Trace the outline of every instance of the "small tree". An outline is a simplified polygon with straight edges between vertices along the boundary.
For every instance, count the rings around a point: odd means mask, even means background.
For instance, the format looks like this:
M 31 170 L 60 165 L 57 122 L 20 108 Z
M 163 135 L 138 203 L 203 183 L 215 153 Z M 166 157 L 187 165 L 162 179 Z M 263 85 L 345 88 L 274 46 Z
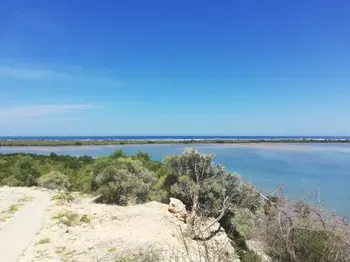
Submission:
M 123 158 L 127 158 L 128 156 L 124 153 L 122 149 L 116 149 L 109 157 L 113 159 Z
M 205 155 L 200 153 L 194 149 L 185 149 L 184 154 L 166 157 L 164 162 L 167 169 L 169 170 L 168 177 L 165 181 L 172 181 L 172 186 L 170 186 L 171 195 L 182 200 L 190 211 L 189 215 L 187 219 L 188 227 L 187 233 L 193 237 L 193 226 L 197 215 L 215 216 L 216 218 L 213 224 L 217 222 L 230 210 L 232 211 L 238 204 L 242 196 L 240 189 L 240 179 L 238 175 L 229 173 L 223 166 L 213 164 L 213 154 Z

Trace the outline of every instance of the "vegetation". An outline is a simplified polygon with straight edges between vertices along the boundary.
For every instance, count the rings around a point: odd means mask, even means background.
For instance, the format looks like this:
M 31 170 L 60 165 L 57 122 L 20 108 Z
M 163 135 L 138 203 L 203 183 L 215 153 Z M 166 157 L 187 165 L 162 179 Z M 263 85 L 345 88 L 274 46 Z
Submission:
M 192 229 L 194 222 L 196 216 L 215 217 L 216 221 L 220 221 L 223 217 L 234 213 L 237 208 L 242 207 L 247 202 L 246 198 L 252 199 L 250 195 L 243 191 L 242 182 L 238 174 L 231 174 L 221 165 L 217 165 L 213 164 L 213 159 L 214 155 L 204 155 L 193 149 L 186 149 L 183 155 L 167 156 L 164 161 L 164 167 L 167 172 L 160 178 L 163 183 L 162 189 L 170 196 L 176 197 L 182 201 L 190 212 L 187 222 L 190 236 L 193 234 Z M 258 202 L 255 205 L 260 206 Z M 255 196 L 255 192 L 251 192 Z
M 348 223 L 343 219 L 322 208 L 322 206 L 316 206 L 303 202 L 286 201 L 282 193 L 277 204 L 272 204 L 272 208 L 263 222 L 264 226 L 264 232 L 259 233 L 265 243 L 266 242 L 269 255 L 277 261 L 295 262 L 296 261 L 310 262 L 314 261 L 335 262 L 341 262 L 350 261 L 350 228 Z
M 0 222 L 5 222 L 10 219 L 12 215 L 16 213 L 25 203 L 29 202 L 34 198 L 27 196 L 22 196 L 17 202 L 17 203 L 11 205 L 6 209 L 0 212 Z
M 35 244 L 40 245 L 50 243 L 51 239 L 50 241 L 50 238 L 43 238 L 41 239 Z
M 47 186 L 59 188 L 63 187 L 73 191 L 80 191 L 84 185 L 77 183 L 80 181 L 84 181 L 86 178 L 86 172 L 83 172 L 88 166 L 94 162 L 94 158 L 86 156 L 78 157 L 58 155 L 53 153 L 47 156 L 43 155 L 17 153 L 15 154 L 0 154 L 0 185 L 17 186 L 38 186 L 41 182 L 43 186 Z
M 56 219 L 61 223 L 69 227 L 77 225 L 79 222 L 79 214 L 70 211 L 66 211 L 55 215 L 53 218 Z
M 113 159 L 112 160 L 106 159 L 98 159 L 92 171 L 93 173 L 93 179 L 94 187 L 93 187 L 100 196 L 96 201 L 102 203 L 109 203 L 121 205 L 126 205 L 132 203 L 143 203 L 150 200 L 150 192 L 152 187 L 155 183 L 155 177 L 154 173 L 143 166 L 142 161 L 137 159 L 121 158 Z
M 69 189 L 70 185 L 69 181 L 67 176 L 57 171 L 51 171 L 47 174 L 42 176 L 38 179 L 38 184 L 41 188 L 42 187 L 50 189 L 56 189 L 65 190 Z
M 142 152 L 129 156 L 119 149 L 107 157 L 92 158 L 87 156 L 77 157 L 52 154 L 46 156 L 31 154 L 0 154 L 0 184 L 11 186 L 39 186 L 62 191 L 52 198 L 59 203 L 74 201 L 73 190 L 96 195 L 96 202 L 121 205 L 137 204 L 153 200 L 168 203 L 170 197 L 176 197 L 184 203 L 188 212 L 186 220 L 188 227 L 187 236 L 200 240 L 206 240 L 195 230 L 196 222 L 209 217 L 222 226 L 233 241 L 243 261 L 260 261 L 260 255 L 248 248 L 248 240 L 253 239 L 262 243 L 263 248 L 273 261 L 294 262 L 309 262 L 316 261 L 331 262 L 350 261 L 350 226 L 343 220 L 317 206 L 311 205 L 301 201 L 291 201 L 286 199 L 281 191 L 279 195 L 263 196 L 251 185 L 244 182 L 238 174 L 228 172 L 224 167 L 213 163 L 213 155 L 203 155 L 193 149 L 188 149 L 182 154 L 165 157 L 163 162 L 152 161 L 149 154 Z M 66 226 L 73 226 L 79 223 L 91 223 L 88 216 L 66 211 L 53 217 Z M 15 212 L 19 206 L 14 206 L 5 212 Z M 119 260 L 124 261 L 126 257 Z
M 226 144 L 239 143 L 237 144 L 246 143 L 332 143 L 336 142 L 343 143 L 350 143 L 350 139 L 346 138 L 345 139 L 339 138 L 316 139 L 312 138 L 281 138 L 259 139 L 261 138 L 253 139 L 202 139 L 164 140 L 137 140 L 105 139 L 93 140 L 95 139 L 77 140 L 63 140 L 41 139 L 23 140 L 25 139 L 10 139 L 6 140 L 0 138 L 0 146 L 78 146 L 101 145 L 117 145 L 140 144 Z
M 69 192 L 62 192 L 52 197 L 52 200 L 56 200 L 56 201 L 64 203 L 68 202 L 72 202 L 74 200 L 74 196 Z

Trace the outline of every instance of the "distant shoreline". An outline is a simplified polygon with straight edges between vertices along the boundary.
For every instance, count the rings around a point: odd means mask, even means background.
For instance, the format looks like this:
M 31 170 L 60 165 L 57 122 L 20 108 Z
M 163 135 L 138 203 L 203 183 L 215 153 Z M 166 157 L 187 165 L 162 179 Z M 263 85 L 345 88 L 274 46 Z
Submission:
M 175 144 L 233 144 L 237 145 L 262 144 L 268 144 L 287 143 L 291 144 L 296 143 L 302 144 L 303 143 L 350 143 L 350 138 L 299 138 L 295 139 L 283 138 L 272 138 L 270 139 L 132 139 L 128 140 L 124 139 L 78 139 L 72 140 L 42 139 L 0 139 L 0 147 L 11 147 L 20 146 L 24 147 L 39 146 L 77 146 L 110 145 L 130 145 Z

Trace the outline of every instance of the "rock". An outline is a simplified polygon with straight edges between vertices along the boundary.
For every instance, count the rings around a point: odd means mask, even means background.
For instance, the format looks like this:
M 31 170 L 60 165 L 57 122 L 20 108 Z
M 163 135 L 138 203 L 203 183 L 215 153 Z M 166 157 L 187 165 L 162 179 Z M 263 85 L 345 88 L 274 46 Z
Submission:
M 175 198 L 170 198 L 170 202 L 169 204 L 168 211 L 172 213 L 179 219 L 182 221 L 186 221 L 187 215 L 187 213 L 185 205 L 179 200 Z
M 194 224 L 193 229 L 193 234 L 199 238 L 204 239 L 210 237 L 208 236 L 216 235 L 220 233 L 225 233 L 224 229 L 222 228 L 218 222 L 216 222 L 214 218 L 211 218 L 197 217 Z
M 225 231 L 216 220 L 216 219 L 211 217 L 207 218 L 202 217 L 198 217 L 195 219 L 195 223 L 193 227 L 193 233 L 192 237 L 205 245 L 210 254 L 209 258 L 204 259 L 204 261 L 232 261 L 236 262 L 240 261 L 231 241 L 228 237 Z
M 170 207 L 174 207 L 177 211 L 178 209 L 178 212 L 186 212 L 186 208 L 184 204 L 178 199 L 174 198 L 170 198 L 170 204 L 169 202 Z

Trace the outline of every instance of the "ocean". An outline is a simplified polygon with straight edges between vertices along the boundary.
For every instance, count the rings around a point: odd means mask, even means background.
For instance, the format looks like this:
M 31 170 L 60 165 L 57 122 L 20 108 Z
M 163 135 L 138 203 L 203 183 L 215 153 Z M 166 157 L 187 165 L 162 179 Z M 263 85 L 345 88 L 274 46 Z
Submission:
M 259 144 L 255 145 L 209 144 L 201 144 L 191 145 L 203 153 L 215 153 L 215 163 L 222 164 L 230 171 L 237 172 L 246 180 L 255 185 L 267 194 L 277 187 L 283 185 L 286 193 L 290 199 L 300 198 L 315 195 L 315 190 L 320 190 L 325 206 L 335 210 L 341 215 L 350 216 L 350 144 L 333 143 L 327 144 Z M 76 147 L 72 146 L 56 147 L 0 147 L 0 153 L 27 152 L 41 154 L 48 154 L 52 152 L 59 154 L 67 154 L 76 156 L 87 155 L 95 157 L 108 155 L 116 149 L 122 149 L 128 154 L 133 154 L 140 150 L 150 153 L 152 159 L 161 161 L 166 155 L 177 154 L 181 153 L 188 145 L 173 144 L 159 145 L 129 145 L 107 146 L 86 146 Z M 180 139 L 193 139 L 187 136 Z M 129 136 L 127 139 L 134 139 Z

